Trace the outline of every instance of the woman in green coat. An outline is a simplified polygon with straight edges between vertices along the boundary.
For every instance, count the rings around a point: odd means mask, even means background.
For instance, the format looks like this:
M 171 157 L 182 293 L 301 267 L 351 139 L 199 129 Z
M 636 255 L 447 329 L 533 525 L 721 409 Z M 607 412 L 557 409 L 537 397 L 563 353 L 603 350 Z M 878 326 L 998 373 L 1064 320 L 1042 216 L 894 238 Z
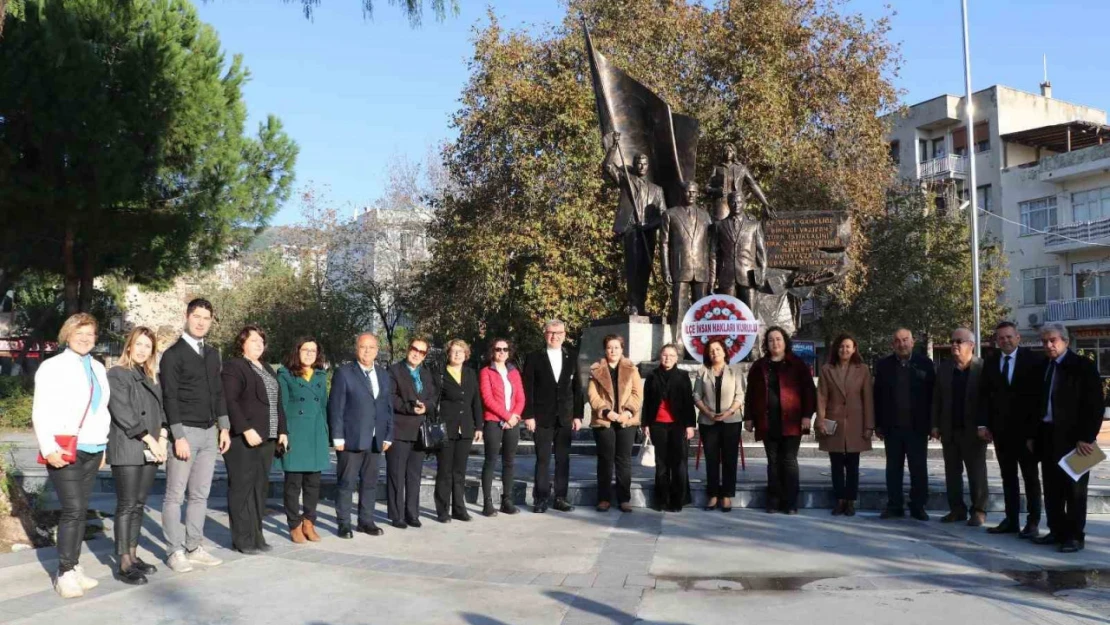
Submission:
M 313 337 L 301 337 L 277 373 L 287 422 L 289 445 L 280 459 L 285 472 L 284 503 L 292 541 L 296 543 L 321 540 L 314 526 L 320 492 L 321 472 L 330 466 L 329 437 L 326 411 L 327 399 L 327 375 L 319 366 L 323 360 L 317 343 Z M 302 489 L 303 493 L 303 514 L 300 509 Z

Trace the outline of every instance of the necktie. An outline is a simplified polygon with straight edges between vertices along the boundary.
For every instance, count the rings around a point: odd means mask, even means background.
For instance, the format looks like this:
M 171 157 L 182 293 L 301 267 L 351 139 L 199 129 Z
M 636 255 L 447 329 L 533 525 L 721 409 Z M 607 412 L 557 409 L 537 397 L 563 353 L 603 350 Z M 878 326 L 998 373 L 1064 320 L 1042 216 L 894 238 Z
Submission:
M 1008 355 L 1004 357 L 1004 362 L 1002 372 L 1002 374 L 1008 386 L 1010 383 L 1010 363 L 1012 356 Z
M 197 349 L 198 355 L 199 355 L 203 356 L 204 352 L 204 343 L 203 339 L 197 341 Z
M 1051 400 L 1051 394 L 1055 369 L 1057 364 L 1055 360 L 1051 360 L 1046 370 L 1046 374 L 1043 381 L 1042 404 L 1042 418 L 1047 417 L 1049 413 L 1049 407 Z

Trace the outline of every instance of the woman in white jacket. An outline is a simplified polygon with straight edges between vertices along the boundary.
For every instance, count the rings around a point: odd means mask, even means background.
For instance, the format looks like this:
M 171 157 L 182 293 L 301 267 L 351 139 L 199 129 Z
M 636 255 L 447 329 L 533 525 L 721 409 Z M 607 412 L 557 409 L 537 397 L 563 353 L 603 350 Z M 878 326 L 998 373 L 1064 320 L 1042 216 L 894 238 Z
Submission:
M 88 501 L 104 455 L 110 426 L 109 400 L 110 390 L 105 368 L 90 355 L 97 339 L 97 321 L 87 313 L 78 313 L 66 319 L 59 334 L 59 343 L 67 346 L 66 350 L 42 363 L 36 374 L 32 420 L 40 452 L 46 463 L 48 474 L 62 507 L 57 536 L 59 563 L 54 589 L 64 598 L 80 597 L 98 582 L 85 574 L 78 563 L 85 530 Z M 56 436 L 76 436 L 76 453 L 71 456 L 58 442 Z

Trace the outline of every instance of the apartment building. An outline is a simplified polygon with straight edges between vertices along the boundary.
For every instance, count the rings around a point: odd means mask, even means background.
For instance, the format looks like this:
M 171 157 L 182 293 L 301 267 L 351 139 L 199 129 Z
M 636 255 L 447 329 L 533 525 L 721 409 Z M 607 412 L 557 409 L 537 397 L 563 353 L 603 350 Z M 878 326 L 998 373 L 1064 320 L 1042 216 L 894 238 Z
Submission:
M 903 178 L 915 179 L 937 191 L 943 208 L 955 208 L 969 196 L 968 159 L 976 158 L 977 184 L 976 194 L 982 235 L 1001 241 L 1011 272 L 1005 291 L 1008 305 L 1028 345 L 1036 344 L 1036 330 L 1046 322 L 1064 322 L 1073 334 L 1073 346 L 1096 353 L 1102 374 L 1110 377 L 1110 127 L 1104 110 L 1054 99 L 1050 85 L 1045 83 L 1039 95 L 999 85 L 974 93 L 973 131 L 968 136 L 963 96 L 943 95 L 910 107 L 891 118 L 890 151 Z

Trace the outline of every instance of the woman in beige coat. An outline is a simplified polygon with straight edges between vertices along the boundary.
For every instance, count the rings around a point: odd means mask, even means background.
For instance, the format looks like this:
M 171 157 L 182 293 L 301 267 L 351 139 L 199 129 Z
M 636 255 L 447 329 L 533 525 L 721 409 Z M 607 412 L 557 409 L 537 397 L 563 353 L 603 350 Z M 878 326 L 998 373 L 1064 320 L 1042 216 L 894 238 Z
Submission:
M 853 516 L 858 492 L 860 453 L 872 449 L 871 441 L 874 430 L 874 419 L 872 381 L 869 369 L 860 359 L 855 338 L 847 334 L 837 337 L 828 364 L 820 370 L 818 388 L 818 403 L 816 427 L 820 449 L 830 454 L 834 492 L 837 502 L 831 514 Z
M 709 511 L 719 507 L 723 512 L 730 512 L 735 491 L 743 415 L 742 407 L 748 378 L 733 369 L 727 362 L 727 350 L 723 341 L 719 339 L 711 339 L 706 346 L 706 363 L 699 371 L 694 384 L 693 395 L 699 414 L 698 419 L 701 439 L 705 454 L 707 478 L 707 503 L 704 510 Z
M 605 358 L 591 366 L 588 387 L 588 396 L 592 412 L 591 425 L 597 446 L 598 511 L 605 512 L 611 509 L 613 466 L 616 465 L 617 495 L 621 512 L 631 512 L 631 454 L 637 430 L 641 422 L 642 389 L 641 378 L 635 365 L 623 355 L 624 339 L 618 335 L 608 335 L 604 339 Z

